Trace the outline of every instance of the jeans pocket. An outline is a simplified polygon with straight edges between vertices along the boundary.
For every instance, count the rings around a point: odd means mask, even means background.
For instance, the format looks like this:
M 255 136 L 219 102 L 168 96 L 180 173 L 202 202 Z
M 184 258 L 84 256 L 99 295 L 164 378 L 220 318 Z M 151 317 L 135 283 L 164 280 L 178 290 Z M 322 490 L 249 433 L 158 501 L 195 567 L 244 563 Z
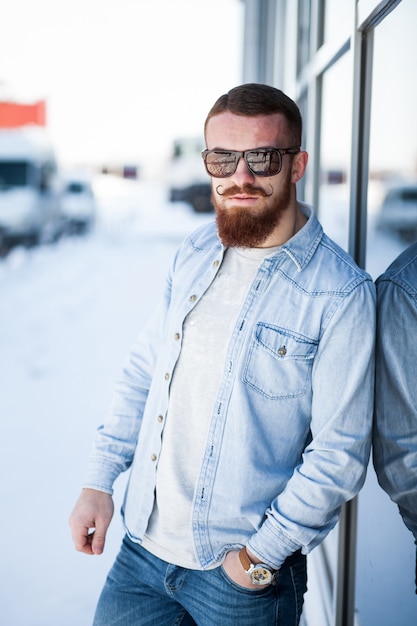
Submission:
M 269 590 L 273 589 L 273 583 L 269 585 L 261 586 L 258 588 L 249 588 L 241 585 L 233 580 L 225 571 L 223 565 L 218 568 L 219 574 L 226 582 L 230 587 L 239 592 L 251 595 L 265 595 Z

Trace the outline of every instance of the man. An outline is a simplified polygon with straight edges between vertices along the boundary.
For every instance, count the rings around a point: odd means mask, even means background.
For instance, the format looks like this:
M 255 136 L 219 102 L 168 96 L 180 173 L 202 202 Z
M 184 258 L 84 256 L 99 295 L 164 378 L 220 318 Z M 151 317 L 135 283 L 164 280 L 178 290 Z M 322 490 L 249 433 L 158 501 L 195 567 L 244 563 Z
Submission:
M 112 511 L 112 484 L 121 471 L 132 468 L 123 508 L 123 519 L 127 535 L 100 598 L 94 625 L 120 624 L 286 625 L 299 623 L 306 583 L 305 555 L 321 542 L 337 521 L 341 505 L 361 489 L 369 456 L 373 397 L 373 366 L 375 299 L 373 280 L 356 266 L 350 257 L 325 236 L 312 209 L 296 201 L 296 184 L 304 174 L 308 156 L 301 148 L 301 115 L 295 103 L 279 90 L 260 84 L 238 86 L 216 101 L 206 120 L 204 162 L 211 179 L 216 222 L 201 227 L 184 242 L 174 261 L 160 309 L 140 337 L 116 389 L 110 416 L 97 433 L 87 482 L 70 520 L 76 548 L 90 554 L 101 554 Z
M 403 252 L 376 281 L 377 289 L 378 313 L 376 353 L 376 380 L 373 460 L 379 483 L 397 505 L 404 522 L 413 535 L 417 544 L 417 383 L 416 374 L 417 352 L 416 332 L 417 326 L 417 242 Z M 416 594 L 417 592 L 417 558 L 416 560 Z

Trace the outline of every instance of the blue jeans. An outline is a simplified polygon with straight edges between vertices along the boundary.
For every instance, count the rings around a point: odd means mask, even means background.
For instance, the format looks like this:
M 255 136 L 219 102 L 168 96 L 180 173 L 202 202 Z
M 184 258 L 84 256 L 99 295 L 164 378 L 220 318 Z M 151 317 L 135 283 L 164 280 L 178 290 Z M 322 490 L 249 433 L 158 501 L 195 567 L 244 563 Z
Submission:
M 273 584 L 257 590 L 243 588 L 231 580 L 221 567 L 206 571 L 191 570 L 166 563 L 125 537 L 120 551 L 104 585 L 97 607 L 93 626 L 251 626 L 262 624 L 266 626 L 297 626 L 300 619 L 307 579 L 306 568 L 306 559 L 299 551 L 286 560 Z

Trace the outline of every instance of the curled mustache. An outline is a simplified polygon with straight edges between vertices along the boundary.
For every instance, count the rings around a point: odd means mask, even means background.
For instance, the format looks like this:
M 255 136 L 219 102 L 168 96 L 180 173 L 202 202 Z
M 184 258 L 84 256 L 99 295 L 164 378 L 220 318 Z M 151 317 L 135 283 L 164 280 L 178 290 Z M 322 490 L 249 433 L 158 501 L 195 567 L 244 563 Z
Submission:
M 273 188 L 271 184 L 272 183 L 268 183 L 270 187 L 270 193 L 263 189 L 264 188 L 254 186 L 248 183 L 243 186 L 244 187 L 233 186 L 229 188 L 222 192 L 222 185 L 218 185 L 216 188 L 216 193 L 223 197 L 229 197 L 234 196 L 240 194 L 252 195 L 256 195 L 265 197 L 269 197 L 273 195 Z

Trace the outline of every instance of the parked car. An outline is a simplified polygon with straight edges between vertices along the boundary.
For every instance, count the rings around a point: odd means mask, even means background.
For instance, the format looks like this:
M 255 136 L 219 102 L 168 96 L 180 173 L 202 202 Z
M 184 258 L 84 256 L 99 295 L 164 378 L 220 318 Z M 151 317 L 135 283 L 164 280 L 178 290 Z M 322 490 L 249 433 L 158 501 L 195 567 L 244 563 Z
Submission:
M 64 181 L 60 205 L 64 232 L 71 234 L 81 234 L 87 232 L 93 227 L 96 217 L 96 200 L 91 183 L 88 177 L 82 173 L 64 174 Z
M 405 183 L 397 184 L 388 188 L 383 198 L 376 221 L 377 228 L 396 234 L 404 240 L 408 242 L 417 240 L 417 182 L 414 183 Z

